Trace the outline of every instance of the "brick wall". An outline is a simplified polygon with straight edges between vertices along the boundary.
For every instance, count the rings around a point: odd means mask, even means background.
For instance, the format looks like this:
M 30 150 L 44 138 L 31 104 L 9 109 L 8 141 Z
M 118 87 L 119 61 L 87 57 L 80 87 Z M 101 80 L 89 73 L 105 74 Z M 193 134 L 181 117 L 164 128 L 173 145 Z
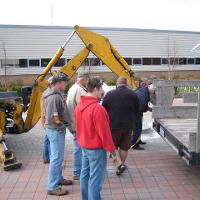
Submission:
M 21 83 L 24 85 L 32 85 L 37 77 L 37 75 L 11 75 L 7 76 L 7 83 L 10 84 L 17 83 Z M 199 80 L 200 78 L 200 71 L 174 71 L 172 75 L 170 76 L 173 77 L 175 79 L 184 79 Z M 147 78 L 151 76 L 155 76 L 158 78 L 164 79 L 168 79 L 169 75 L 169 73 L 167 72 L 138 72 L 134 75 L 136 75 L 136 77 L 141 78 L 147 77 Z M 106 80 L 112 80 L 117 78 L 117 77 L 114 73 L 108 72 L 104 72 L 100 73 L 91 73 L 91 76 L 98 76 Z M 4 75 L 0 75 L 0 82 L 3 86 L 4 82 Z M 72 79 L 73 82 L 75 77 L 75 75 Z

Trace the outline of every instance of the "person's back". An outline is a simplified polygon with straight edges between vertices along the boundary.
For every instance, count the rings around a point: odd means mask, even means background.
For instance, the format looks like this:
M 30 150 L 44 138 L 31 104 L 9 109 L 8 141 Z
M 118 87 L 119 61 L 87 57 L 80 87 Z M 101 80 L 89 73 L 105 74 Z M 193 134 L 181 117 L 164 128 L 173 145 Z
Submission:
M 123 85 L 116 88 L 116 89 L 109 92 L 108 92 L 104 98 L 103 102 L 103 106 L 105 107 L 109 114 L 110 118 L 110 124 L 111 130 L 115 130 L 132 129 L 133 127 L 133 122 L 135 119 L 135 114 L 137 113 L 138 107 L 138 100 L 136 95 L 134 91 L 126 87 L 126 86 Z
M 148 105 L 150 100 L 150 96 L 149 92 L 148 87 L 143 87 L 141 88 L 140 88 L 135 92 L 138 98 L 139 102 L 139 113 L 147 112 L 148 110 Z
M 81 168 L 82 152 L 81 148 L 78 144 L 76 138 L 76 125 L 74 117 L 74 113 L 75 109 L 79 102 L 81 96 L 85 96 L 87 93 L 86 88 L 86 84 L 88 80 L 88 74 L 84 73 L 79 73 L 75 84 L 69 89 L 68 93 L 67 102 L 66 100 L 68 113 L 69 129 L 70 131 L 73 135 L 73 170 L 74 180 L 79 180 L 80 178 Z
M 84 148 L 95 149 L 104 149 L 109 152 L 112 152 L 113 148 L 113 145 L 109 127 L 109 118 L 107 113 L 103 106 L 100 105 L 98 99 L 93 97 L 87 96 L 83 97 L 81 97 L 81 100 L 79 105 L 77 106 L 75 111 L 77 128 L 77 139 L 80 146 Z
M 85 96 L 87 93 L 87 91 L 77 83 L 76 83 L 69 89 L 68 93 L 67 102 L 66 101 L 67 105 L 67 108 L 69 116 L 68 118 L 69 123 L 69 127 L 70 131 L 75 132 L 76 128 L 75 130 L 75 126 L 74 113 L 75 108 L 80 100 L 81 95 L 82 96 Z
M 138 98 L 139 102 L 139 108 L 136 122 L 134 122 L 135 126 L 133 131 L 131 143 L 132 144 L 131 147 L 132 149 L 143 150 L 145 149 L 139 145 L 142 144 L 146 144 L 146 142 L 143 142 L 141 139 L 142 130 L 143 120 L 143 113 L 148 111 L 152 111 L 152 108 L 149 107 L 150 97 L 154 97 L 155 95 L 155 89 L 152 84 L 148 86 L 146 85 L 143 87 L 141 87 L 136 90 L 136 94 Z
M 107 93 L 103 100 L 102 104 L 106 109 L 109 114 L 110 118 L 110 127 L 112 135 L 112 136 L 116 149 L 118 149 L 119 155 L 119 160 L 120 162 L 116 172 L 117 175 L 119 175 L 125 171 L 126 167 L 124 164 L 127 157 L 131 142 L 131 136 L 132 130 L 134 126 L 134 121 L 136 120 L 136 116 L 138 111 L 138 99 L 134 91 L 128 88 L 127 85 L 127 81 L 125 78 L 121 77 L 117 79 L 117 89 L 114 90 Z
M 103 82 L 97 78 L 93 78 L 88 81 L 87 88 L 88 93 L 87 96 L 81 98 L 80 102 L 77 106 L 75 110 L 75 116 L 77 136 L 77 141 L 82 148 L 82 152 L 83 156 L 82 161 L 82 166 L 80 180 L 80 187 L 81 191 L 82 199 L 87 200 L 101 200 L 101 192 L 103 183 L 105 178 L 106 168 L 107 162 L 106 151 L 114 152 L 115 148 L 112 139 L 109 124 L 109 119 L 108 115 L 106 111 L 99 103 L 99 99 L 101 98 L 103 90 L 102 87 Z

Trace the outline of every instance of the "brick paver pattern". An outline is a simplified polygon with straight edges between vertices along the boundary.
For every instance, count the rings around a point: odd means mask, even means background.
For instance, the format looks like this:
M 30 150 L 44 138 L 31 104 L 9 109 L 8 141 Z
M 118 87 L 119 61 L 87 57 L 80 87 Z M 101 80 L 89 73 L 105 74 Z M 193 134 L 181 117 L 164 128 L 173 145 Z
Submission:
M 160 138 L 154 135 L 147 140 L 148 143 L 145 151 L 137 151 L 130 150 L 127 161 L 128 169 L 121 177 L 117 177 L 115 173 L 116 169 L 116 165 L 109 159 L 108 161 L 107 174 L 102 193 L 103 200 L 154 200 L 152 199 L 163 200 L 168 199 L 173 200 L 177 199 L 186 200 L 200 200 L 200 168 L 198 167 L 187 166 L 185 162 L 181 160 L 175 152 Z M 69 191 L 69 195 L 61 197 L 49 196 L 47 194 L 47 187 L 48 165 L 42 164 L 41 149 L 44 133 L 39 123 L 37 126 L 28 133 L 26 133 L 19 135 L 6 135 L 7 140 L 9 147 L 13 149 L 18 160 L 20 160 L 23 164 L 22 169 L 6 172 L 0 168 L 0 200 L 11 199 L 17 199 L 24 200 L 33 199 L 37 200 L 50 199 L 77 200 L 81 199 L 80 194 L 79 181 L 75 181 L 72 186 L 65 186 Z M 72 137 L 68 132 L 66 139 L 66 146 L 65 159 L 63 169 L 64 178 L 72 179 Z

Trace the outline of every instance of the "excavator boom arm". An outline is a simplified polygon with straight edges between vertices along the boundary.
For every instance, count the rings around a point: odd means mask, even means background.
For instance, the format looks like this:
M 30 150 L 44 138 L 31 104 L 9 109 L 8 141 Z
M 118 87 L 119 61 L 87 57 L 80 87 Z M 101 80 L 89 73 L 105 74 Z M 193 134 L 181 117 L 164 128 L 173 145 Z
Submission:
M 66 41 L 56 53 L 47 66 L 43 71 L 36 81 L 36 83 L 33 89 L 32 94 L 30 100 L 30 104 L 27 113 L 27 117 L 25 121 L 24 128 L 24 132 L 29 130 L 38 122 L 41 113 L 40 104 L 42 93 L 48 86 L 47 80 L 45 78 L 55 64 L 62 55 L 64 48 L 75 32 L 76 32 L 85 45 L 86 47 L 84 48 L 58 71 L 65 73 L 70 77 L 72 77 L 81 65 L 84 60 L 88 57 L 90 51 L 98 58 L 107 66 L 117 75 L 127 78 L 129 86 L 135 89 L 136 85 L 134 79 L 134 74 L 132 70 L 126 62 L 112 45 L 107 38 L 101 35 L 80 27 L 79 26 L 75 26 L 74 30 Z
M 97 57 L 107 66 L 117 75 L 120 76 L 127 78 L 129 86 L 133 88 L 134 89 L 136 89 L 136 85 L 134 79 L 134 74 L 131 68 L 112 45 L 107 38 L 101 35 L 78 26 L 75 26 L 75 30 L 77 34 L 83 42 L 90 50 L 93 54 Z

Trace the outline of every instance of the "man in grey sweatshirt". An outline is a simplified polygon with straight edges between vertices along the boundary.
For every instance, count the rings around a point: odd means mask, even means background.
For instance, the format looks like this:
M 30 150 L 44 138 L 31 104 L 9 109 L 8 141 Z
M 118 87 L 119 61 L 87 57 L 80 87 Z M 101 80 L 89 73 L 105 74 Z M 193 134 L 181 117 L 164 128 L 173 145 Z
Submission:
M 68 77 L 62 73 L 58 73 L 53 76 L 52 81 L 52 86 L 45 91 L 43 95 L 44 102 L 45 124 L 45 131 L 47 135 L 48 139 L 50 143 L 50 160 L 48 180 L 48 195 L 55 195 L 59 196 L 68 194 L 68 190 L 61 189 L 60 185 L 71 185 L 72 181 L 67 180 L 63 178 L 62 173 L 62 163 L 64 159 L 65 137 L 66 133 L 67 119 L 66 120 L 67 113 L 65 104 L 61 93 L 65 88 L 66 81 L 68 81 Z

